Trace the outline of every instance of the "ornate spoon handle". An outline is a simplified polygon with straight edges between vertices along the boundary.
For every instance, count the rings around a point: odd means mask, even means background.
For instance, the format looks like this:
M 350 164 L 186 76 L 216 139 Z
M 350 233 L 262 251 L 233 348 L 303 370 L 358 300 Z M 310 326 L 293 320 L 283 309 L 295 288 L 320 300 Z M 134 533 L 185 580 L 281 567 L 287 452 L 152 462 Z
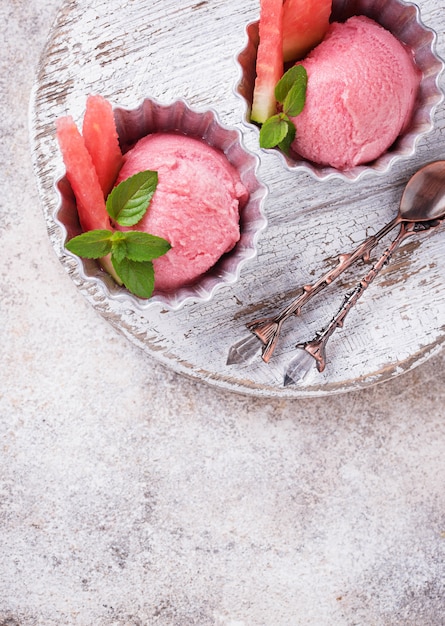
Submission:
M 421 223 L 406 222 L 402 223 L 399 232 L 397 236 L 353 291 L 346 296 L 342 305 L 337 313 L 326 328 L 317 334 L 314 340 L 298 345 L 297 348 L 302 349 L 309 353 L 316 361 L 318 371 L 321 372 L 325 369 L 326 363 L 326 345 L 329 339 L 337 328 L 343 326 L 346 316 L 368 287 L 374 280 L 381 270 L 390 260 L 396 250 L 406 238 L 424 230 L 428 230 L 436 227 L 441 223 L 440 219 L 429 222 Z M 289 379 L 290 376 L 291 366 L 286 374 Z
M 380 240 L 402 221 L 399 214 L 377 233 L 364 240 L 353 252 L 339 255 L 339 259 L 337 265 L 325 274 L 313 284 L 303 286 L 301 294 L 277 315 L 273 317 L 256 319 L 246 324 L 248 329 L 256 335 L 265 346 L 262 353 L 262 358 L 266 363 L 270 360 L 278 340 L 282 325 L 290 316 L 300 314 L 302 307 L 318 293 L 334 281 L 348 268 L 361 258 L 368 262 L 370 253 Z

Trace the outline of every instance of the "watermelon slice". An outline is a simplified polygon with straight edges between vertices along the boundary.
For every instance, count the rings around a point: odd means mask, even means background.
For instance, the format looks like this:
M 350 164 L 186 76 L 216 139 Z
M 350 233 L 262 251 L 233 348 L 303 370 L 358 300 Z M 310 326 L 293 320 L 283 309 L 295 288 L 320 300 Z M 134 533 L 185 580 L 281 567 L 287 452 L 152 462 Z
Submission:
M 71 116 L 60 117 L 56 122 L 57 137 L 66 169 L 66 174 L 75 195 L 80 223 L 84 232 L 95 229 L 111 229 L 110 220 L 106 208 L 104 196 L 90 155 L 86 147 L 85 142 Z
M 109 216 L 107 212 L 103 192 L 90 155 L 86 147 L 85 142 L 71 116 L 60 117 L 56 122 L 57 137 L 66 169 L 66 174 L 75 195 L 80 224 L 84 232 L 96 229 L 103 229 L 112 230 Z M 121 280 L 117 277 L 109 257 L 104 257 L 101 261 L 101 265 L 121 285 Z
M 113 187 L 119 171 L 122 165 L 122 157 L 112 107 L 106 99 L 98 95 L 90 95 L 87 99 L 82 131 L 86 147 L 91 156 L 105 199 Z
M 283 9 L 283 54 L 284 62 L 300 60 L 314 47 L 321 42 L 329 26 L 329 20 L 332 9 L 332 0 L 284 0 Z
M 260 0 L 259 42 L 256 65 L 256 78 L 255 82 L 251 115 L 251 120 L 262 124 L 270 117 L 276 113 L 275 86 L 283 74 L 282 33 L 283 26 L 282 19 L 283 9 L 282 0 Z

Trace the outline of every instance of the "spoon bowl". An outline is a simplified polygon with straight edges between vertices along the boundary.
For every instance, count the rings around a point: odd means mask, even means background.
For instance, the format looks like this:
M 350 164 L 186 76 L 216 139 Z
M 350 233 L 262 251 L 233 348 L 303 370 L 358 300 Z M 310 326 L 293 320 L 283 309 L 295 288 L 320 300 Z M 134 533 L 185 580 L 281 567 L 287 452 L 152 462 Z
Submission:
M 429 221 L 442 218 L 445 214 L 445 161 L 435 161 L 424 166 L 414 174 L 408 182 L 402 195 L 399 210 L 402 221 L 417 222 Z

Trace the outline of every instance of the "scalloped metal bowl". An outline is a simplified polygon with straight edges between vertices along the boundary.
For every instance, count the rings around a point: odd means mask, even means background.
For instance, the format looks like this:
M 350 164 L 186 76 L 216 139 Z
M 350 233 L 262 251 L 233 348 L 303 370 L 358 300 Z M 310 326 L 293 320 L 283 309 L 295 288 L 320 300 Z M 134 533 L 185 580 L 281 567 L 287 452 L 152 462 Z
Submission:
M 264 204 L 268 189 L 257 177 L 258 157 L 244 149 L 240 131 L 222 126 L 213 110 L 199 112 L 191 109 L 182 99 L 168 105 L 163 105 L 151 99 L 145 99 L 136 109 L 115 108 L 116 124 L 122 148 L 124 152 L 140 138 L 155 131 L 175 131 L 199 138 L 223 152 L 231 164 L 235 166 L 250 194 L 249 201 L 240 213 L 240 239 L 230 252 L 222 256 L 214 266 L 194 283 L 170 293 L 155 292 L 151 298 L 146 300 L 136 297 L 123 287 L 118 286 L 108 274 L 101 270 L 95 261 L 76 257 L 81 280 L 88 281 L 103 292 L 105 297 L 125 302 L 140 309 L 144 309 L 157 303 L 172 310 L 176 310 L 189 301 L 209 301 L 219 287 L 236 282 L 244 265 L 257 255 L 257 243 L 260 233 L 266 228 L 267 222 L 264 211 Z M 80 233 L 81 229 L 78 220 L 75 200 L 70 186 L 65 177 L 57 181 L 60 203 L 55 217 L 60 226 L 64 229 L 65 241 Z
M 285 168 L 294 171 L 306 171 L 319 180 L 326 180 L 333 177 L 338 177 L 351 181 L 356 181 L 368 172 L 379 174 L 387 173 L 393 164 L 402 159 L 406 159 L 414 155 L 418 141 L 433 129 L 434 111 L 443 98 L 439 85 L 439 77 L 444 67 L 444 63 L 435 52 L 436 33 L 430 28 L 425 26 L 421 20 L 418 5 L 400 0 L 333 0 L 332 21 L 344 21 L 353 15 L 365 15 L 379 23 L 412 49 L 416 63 L 422 72 L 422 76 L 414 115 L 408 128 L 383 155 L 371 163 L 354 167 L 348 170 L 341 170 L 316 164 L 301 158 L 294 154 L 288 157 L 277 149 L 270 150 L 277 154 Z M 245 123 L 251 127 L 250 115 L 255 77 L 255 67 L 258 42 L 258 21 L 247 26 L 247 45 L 236 58 L 241 70 L 241 79 L 236 87 L 236 92 L 245 102 Z

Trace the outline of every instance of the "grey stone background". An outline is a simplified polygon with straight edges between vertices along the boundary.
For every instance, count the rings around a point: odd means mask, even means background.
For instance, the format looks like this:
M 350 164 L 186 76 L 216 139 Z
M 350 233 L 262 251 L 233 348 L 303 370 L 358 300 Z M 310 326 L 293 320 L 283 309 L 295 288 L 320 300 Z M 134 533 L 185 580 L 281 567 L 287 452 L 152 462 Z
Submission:
M 49 243 L 32 172 L 28 136 L 28 104 L 36 66 L 60 0 L 1 0 L 0 16 L 5 38 L 0 50 L 1 158 L 0 237 L 0 626 L 173 626 L 362 626 L 436 626 L 444 624 L 445 479 L 445 377 L 443 353 L 399 379 L 361 392 L 304 401 L 262 400 L 228 394 L 167 372 L 114 331 L 83 299 L 58 263 Z

